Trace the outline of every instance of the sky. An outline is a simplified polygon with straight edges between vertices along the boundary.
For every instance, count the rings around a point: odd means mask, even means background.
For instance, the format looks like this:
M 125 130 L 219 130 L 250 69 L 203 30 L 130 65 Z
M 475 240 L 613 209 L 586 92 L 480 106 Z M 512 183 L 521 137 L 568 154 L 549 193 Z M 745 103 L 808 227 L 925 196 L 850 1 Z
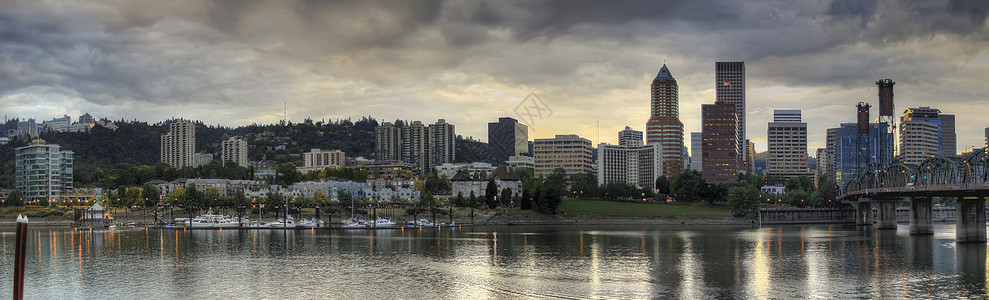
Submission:
M 430 124 L 441 118 L 455 125 L 458 134 L 486 141 L 487 123 L 508 115 L 528 123 L 530 139 L 573 133 L 598 142 L 617 143 L 617 132 L 627 126 L 643 131 L 649 116 L 649 85 L 665 62 L 679 84 L 680 117 L 685 127 L 685 142 L 689 145 L 689 132 L 700 131 L 700 105 L 714 102 L 715 61 L 745 61 L 748 137 L 764 151 L 766 131 L 774 109 L 800 109 L 809 129 L 809 155 L 824 144 L 825 129 L 855 121 L 855 103 L 870 102 L 878 114 L 876 79 L 894 79 L 897 114 L 907 107 L 929 106 L 957 116 L 958 151 L 984 143 L 989 89 L 989 1 L 850 1 L 729 1 L 725 0 L 575 1 L 504 0 L 482 1 L 401 0 L 387 1 L 89 1 L 0 1 L 0 112 L 6 116 L 46 120 L 68 114 L 156 122 L 178 117 L 226 126 L 275 123 L 286 115 L 290 121 L 372 117 L 382 120 L 419 120 Z

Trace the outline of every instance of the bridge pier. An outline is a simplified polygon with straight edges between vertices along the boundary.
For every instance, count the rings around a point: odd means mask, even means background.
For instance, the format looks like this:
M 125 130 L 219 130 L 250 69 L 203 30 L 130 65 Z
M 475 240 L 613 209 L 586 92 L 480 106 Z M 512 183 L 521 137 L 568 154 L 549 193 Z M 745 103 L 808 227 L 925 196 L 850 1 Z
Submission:
M 896 211 L 897 201 L 890 201 L 877 201 L 876 203 L 878 206 L 878 216 L 877 229 L 891 229 L 895 230 L 897 227 L 897 220 Z
M 932 198 L 928 197 L 913 197 L 910 202 L 910 235 L 932 235 L 933 231 L 932 214 L 933 214 L 932 205 Z
M 862 202 L 862 200 L 869 200 L 867 199 L 861 199 L 856 205 L 856 226 L 871 226 L 873 223 L 872 202 Z
M 965 198 L 959 197 L 957 201 L 956 243 L 984 243 L 987 241 L 986 230 L 986 222 L 985 201 L 982 197 L 970 198 Z

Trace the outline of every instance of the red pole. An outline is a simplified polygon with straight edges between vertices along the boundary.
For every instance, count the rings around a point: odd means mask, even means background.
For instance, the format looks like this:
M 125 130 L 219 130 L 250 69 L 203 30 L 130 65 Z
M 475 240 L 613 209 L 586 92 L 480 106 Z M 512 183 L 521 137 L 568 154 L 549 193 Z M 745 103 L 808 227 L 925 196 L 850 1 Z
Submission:
M 15 268 L 14 280 L 13 299 L 18 300 L 23 299 L 24 293 L 23 287 L 24 283 L 26 246 L 28 220 L 27 216 L 19 215 L 16 222 L 15 263 L 14 270 Z

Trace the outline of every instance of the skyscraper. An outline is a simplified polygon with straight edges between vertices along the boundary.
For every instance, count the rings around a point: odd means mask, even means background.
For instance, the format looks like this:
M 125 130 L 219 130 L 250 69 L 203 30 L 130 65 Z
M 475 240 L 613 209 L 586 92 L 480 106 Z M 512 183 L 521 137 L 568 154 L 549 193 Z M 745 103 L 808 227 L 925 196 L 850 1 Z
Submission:
M 195 153 L 196 155 L 195 144 L 195 124 L 190 121 L 181 119 L 171 123 L 169 132 L 161 136 L 161 148 L 160 157 L 162 161 L 176 168 L 188 167 L 192 167 L 196 166 Z
M 766 167 L 766 176 L 777 176 L 785 180 L 794 177 L 803 175 L 810 176 L 807 149 L 807 123 L 801 121 L 801 110 L 774 110 L 774 122 L 768 123 L 768 153 Z
M 456 158 L 456 148 L 455 139 L 456 141 L 455 126 L 452 124 L 446 123 L 444 119 L 438 119 L 437 122 L 428 126 L 429 135 L 428 140 L 429 147 L 428 150 L 430 159 L 427 167 L 429 171 L 436 166 L 445 163 L 452 163 Z
M 702 174 L 705 181 L 711 184 L 737 182 L 737 174 L 739 170 L 739 157 L 738 136 L 736 132 L 738 128 L 735 120 L 736 112 L 735 105 L 726 103 L 702 104 L 702 136 L 703 140 L 702 153 Z
M 819 163 L 818 167 L 822 175 L 822 179 L 833 181 L 835 180 L 835 154 L 838 128 L 830 128 L 826 130 L 826 145 L 823 159 L 819 159 Z
M 491 155 L 488 162 L 496 165 L 502 162 L 508 161 L 511 156 L 525 155 L 528 156 L 528 126 L 518 122 L 516 119 L 509 117 L 502 117 L 496 122 L 488 123 L 488 144 Z
M 684 159 L 683 124 L 679 119 L 678 86 L 675 79 L 664 63 L 651 85 L 651 111 L 650 118 L 646 125 L 646 144 L 659 144 L 663 157 L 663 175 L 670 176 L 680 173 L 684 168 Z
M 46 144 L 44 140 L 35 140 L 29 146 L 15 148 L 15 187 L 23 193 L 25 203 L 35 200 L 55 200 L 59 198 L 61 190 L 73 189 L 73 151 L 60 151 L 60 146 L 55 144 Z
M 247 142 L 237 137 L 232 137 L 221 143 L 221 159 L 222 163 L 232 162 L 240 166 L 245 167 L 248 165 L 247 152 Z
M 702 145 L 703 141 L 702 136 L 702 132 L 691 132 L 691 147 L 690 152 L 691 158 L 690 167 L 689 169 L 693 171 L 702 171 Z
M 899 159 L 906 164 L 916 165 L 933 156 L 957 156 L 955 141 L 954 116 L 941 114 L 940 110 L 928 107 L 919 108 L 908 108 L 904 110 L 900 123 Z
M 401 151 L 402 161 L 413 165 L 417 173 L 430 170 L 428 166 L 429 154 L 428 136 L 429 136 L 427 127 L 420 121 L 414 121 L 409 124 L 401 128 Z
M 402 142 L 401 129 L 389 122 L 383 122 L 376 128 L 374 133 L 375 139 L 375 158 L 380 161 L 387 160 L 402 160 L 401 146 Z
M 643 143 L 643 135 L 642 131 L 632 130 L 630 126 L 626 126 L 624 130 L 619 131 L 619 146 L 641 146 Z
M 837 128 L 829 129 L 828 133 L 834 132 L 834 151 L 833 155 L 834 177 L 840 187 L 844 188 L 847 182 L 861 177 L 860 168 L 861 163 L 870 165 L 881 166 L 888 165 L 888 159 L 879 155 L 867 155 L 864 162 L 860 160 L 862 153 L 879 153 L 880 141 L 888 137 L 887 123 L 866 123 L 865 133 L 860 133 L 858 123 L 843 123 Z
M 715 104 L 724 103 L 735 105 L 737 126 L 736 135 L 736 140 L 737 152 L 740 156 L 740 162 L 748 162 L 744 142 L 747 138 L 746 123 L 745 69 L 744 62 L 716 62 L 716 80 L 715 84 L 716 98 Z

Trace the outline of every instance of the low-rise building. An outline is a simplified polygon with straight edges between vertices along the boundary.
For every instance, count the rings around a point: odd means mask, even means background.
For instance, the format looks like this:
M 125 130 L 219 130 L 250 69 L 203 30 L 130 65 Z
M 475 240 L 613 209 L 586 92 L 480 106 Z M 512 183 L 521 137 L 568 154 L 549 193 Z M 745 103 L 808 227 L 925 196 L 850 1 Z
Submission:
M 487 162 L 474 162 L 472 163 L 446 163 L 436 166 L 435 169 L 439 176 L 446 176 L 451 178 L 461 171 L 467 171 L 471 174 L 475 174 L 476 172 L 480 172 L 486 176 L 496 168 Z

